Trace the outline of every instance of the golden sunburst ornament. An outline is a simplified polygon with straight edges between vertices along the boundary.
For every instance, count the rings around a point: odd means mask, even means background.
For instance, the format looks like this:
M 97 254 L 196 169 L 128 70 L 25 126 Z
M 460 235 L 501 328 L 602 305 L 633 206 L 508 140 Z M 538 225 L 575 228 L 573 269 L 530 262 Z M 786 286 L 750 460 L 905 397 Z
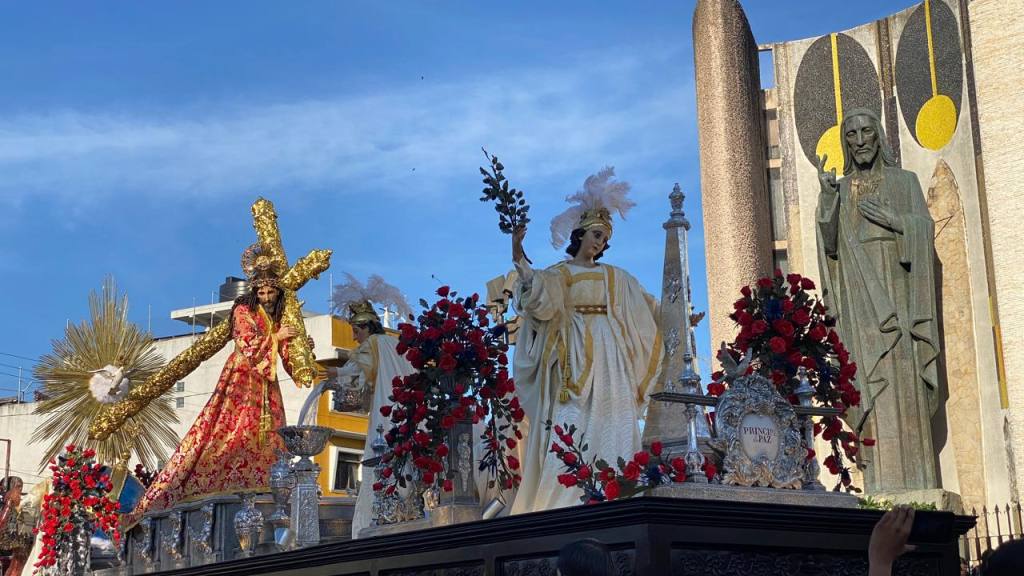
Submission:
M 127 395 L 134 383 L 142 383 L 162 367 L 165 361 L 154 349 L 152 336 L 128 320 L 128 300 L 126 294 L 119 297 L 115 281 L 107 277 L 99 295 L 94 291 L 89 295 L 90 321 L 67 325 L 63 339 L 53 341 L 53 353 L 42 356 L 34 371 L 46 400 L 40 401 L 34 413 L 49 416 L 33 435 L 32 441 L 50 441 L 40 463 L 41 469 L 68 444 L 91 447 L 97 452 L 97 461 L 118 467 L 125 467 L 133 452 L 148 469 L 155 469 L 158 460 L 166 457 L 165 446 L 177 446 L 178 436 L 169 425 L 179 420 L 171 404 L 171 396 L 166 393 L 126 420 L 124 424 L 103 440 L 89 439 L 89 427 L 104 406 L 116 403 Z

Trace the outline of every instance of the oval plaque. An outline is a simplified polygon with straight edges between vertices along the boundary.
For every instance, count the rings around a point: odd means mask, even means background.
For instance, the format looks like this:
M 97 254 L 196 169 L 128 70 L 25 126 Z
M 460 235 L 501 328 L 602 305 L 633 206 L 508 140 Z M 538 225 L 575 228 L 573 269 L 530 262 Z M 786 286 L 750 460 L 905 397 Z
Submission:
M 739 435 L 743 450 L 748 458 L 755 461 L 764 458 L 772 461 L 777 458 L 780 446 L 780 442 L 777 423 L 775 419 L 769 416 L 755 413 L 748 413 L 742 419 L 740 424 Z

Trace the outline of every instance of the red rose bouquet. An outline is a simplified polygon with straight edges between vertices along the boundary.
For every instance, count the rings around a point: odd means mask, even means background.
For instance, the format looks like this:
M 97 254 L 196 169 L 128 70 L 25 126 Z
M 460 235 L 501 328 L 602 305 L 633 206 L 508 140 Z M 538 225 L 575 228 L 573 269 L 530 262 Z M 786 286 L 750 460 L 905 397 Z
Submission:
M 734 341 L 727 345 L 727 352 L 737 362 L 750 350 L 751 356 L 750 372 L 756 372 L 771 380 L 781 394 L 794 404 L 799 404 L 794 392 L 799 384 L 799 375 L 801 366 L 814 392 L 813 399 L 817 405 L 838 408 L 843 415 L 822 417 L 814 426 L 814 434 L 831 443 L 832 453 L 823 461 L 832 474 L 840 476 L 840 484 L 850 491 L 860 491 L 851 485 L 850 471 L 845 459 L 856 460 L 860 444 L 873 445 L 875 440 L 867 438 L 861 439 L 853 432 L 844 428 L 842 421 L 847 408 L 860 405 L 860 392 L 853 384 L 857 368 L 835 330 L 836 322 L 820 299 L 809 292 L 815 289 L 813 281 L 798 274 L 784 275 L 777 269 L 773 276 L 759 279 L 754 286 L 744 286 L 730 316 L 741 329 Z M 719 396 L 727 389 L 722 372 L 712 374 L 713 381 L 708 387 L 708 394 Z M 809 447 L 809 457 L 813 457 L 813 449 Z
M 574 425 L 556 425 L 552 428 L 559 440 L 552 443 L 549 451 L 557 455 L 564 465 L 566 472 L 558 476 L 559 483 L 566 488 L 579 487 L 583 492 L 581 502 L 588 504 L 631 497 L 659 485 L 685 481 L 685 463 L 682 457 L 668 458 L 660 441 L 652 442 L 650 450 L 642 450 L 634 454 L 628 463 L 624 458 L 618 458 L 617 469 L 603 459 L 593 458 L 588 462 L 583 455 L 589 447 L 584 440 L 584 435 L 580 434 L 578 441 L 575 437 L 577 429 Z M 703 469 L 709 480 L 718 472 L 714 465 L 707 460 Z M 547 421 L 547 429 L 552 429 L 551 422 Z
M 50 461 L 50 469 L 53 474 L 51 492 L 43 497 L 42 510 L 42 524 L 35 530 L 41 534 L 42 547 L 38 561 L 35 565 L 37 570 L 54 566 L 61 551 L 74 546 L 76 531 L 83 530 L 90 535 L 98 529 L 108 534 L 115 543 L 120 541 L 118 510 L 118 503 L 106 497 L 113 488 L 106 467 L 95 462 L 95 451 L 91 449 L 83 450 L 73 445 L 68 445 L 64 454 Z
M 496 483 L 506 490 L 519 485 L 521 464 L 509 453 L 523 437 L 517 426 L 524 417 L 508 367 L 508 346 L 503 340 L 504 324 L 489 328 L 488 310 L 479 304 L 479 296 L 460 297 L 446 286 L 437 291 L 439 299 L 432 305 L 421 299 L 423 311 L 413 323 L 401 323 L 397 352 L 405 357 L 418 372 L 393 380 L 392 405 L 381 407 L 381 413 L 390 418 L 393 427 L 384 435 L 390 449 L 383 457 L 382 479 L 373 486 L 375 490 L 391 494 L 412 479 L 409 464 L 419 472 L 420 478 L 426 485 L 437 485 L 450 492 L 455 471 L 447 470 L 446 461 L 452 446 L 448 445 L 449 431 L 461 420 L 484 421 L 484 451 L 478 462 L 479 468 L 491 472 L 491 487 Z

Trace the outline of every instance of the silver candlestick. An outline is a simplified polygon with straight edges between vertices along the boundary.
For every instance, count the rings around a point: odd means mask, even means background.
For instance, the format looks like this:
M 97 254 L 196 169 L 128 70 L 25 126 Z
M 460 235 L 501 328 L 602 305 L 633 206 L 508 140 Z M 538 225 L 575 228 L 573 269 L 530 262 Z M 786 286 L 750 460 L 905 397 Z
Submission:
M 826 490 L 819 480 L 820 469 L 816 456 L 806 459 L 804 466 L 804 475 L 803 488 L 809 490 Z M 799 385 L 794 392 L 803 408 L 811 408 L 813 395 L 815 391 L 808 381 L 806 368 L 800 366 L 798 370 Z M 802 414 L 800 418 L 804 436 L 804 442 L 808 450 L 813 450 L 814 443 L 813 422 L 812 417 L 808 414 Z
M 699 447 L 697 438 L 698 430 L 697 416 L 698 408 L 696 404 L 688 402 L 684 404 L 688 423 L 688 440 L 687 449 L 684 455 L 684 461 L 686 465 L 686 482 L 701 483 L 707 483 L 708 481 L 703 469 L 705 458 Z M 693 356 L 687 351 L 683 354 L 684 366 L 684 372 L 680 380 L 684 394 L 700 394 L 700 378 L 693 369 Z

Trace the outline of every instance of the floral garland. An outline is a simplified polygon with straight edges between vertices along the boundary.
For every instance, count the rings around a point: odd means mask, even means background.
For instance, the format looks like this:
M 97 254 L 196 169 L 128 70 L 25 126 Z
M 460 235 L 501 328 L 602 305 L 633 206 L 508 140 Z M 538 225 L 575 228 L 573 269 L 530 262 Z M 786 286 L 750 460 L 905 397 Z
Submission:
M 794 393 L 799 384 L 799 368 L 803 368 L 810 384 L 814 389 L 813 399 L 818 405 L 836 408 L 843 413 L 838 416 L 824 416 L 814 426 L 814 434 L 831 443 L 832 453 L 822 463 L 840 479 L 835 488 L 846 487 L 847 491 L 860 492 L 851 483 L 850 469 L 845 459 L 856 460 L 860 445 L 874 446 L 874 439 L 858 437 L 854 432 L 844 429 L 842 420 L 848 408 L 860 405 L 860 393 L 853 383 L 857 368 L 835 330 L 836 319 L 826 313 L 828 309 L 819 298 L 808 293 L 816 288 L 813 281 L 798 274 L 783 275 L 777 268 L 773 276 L 760 278 L 754 285 L 741 288 L 742 297 L 734 302 L 731 318 L 739 325 L 740 331 L 733 342 L 727 345 L 727 352 L 735 363 L 751 352 L 750 373 L 755 371 L 771 380 L 781 394 L 794 404 L 800 403 Z M 708 387 L 708 394 L 720 396 L 726 389 L 723 371 L 712 374 L 713 381 Z M 808 458 L 814 458 L 814 450 L 808 446 Z
M 41 535 L 42 546 L 35 572 L 55 565 L 60 551 L 74 545 L 74 533 L 78 530 L 84 530 L 90 535 L 98 529 L 109 534 L 115 543 L 120 541 L 118 503 L 107 498 L 112 486 L 106 467 L 95 462 L 95 452 L 92 448 L 83 450 L 73 445 L 67 445 L 64 454 L 55 459 L 51 459 L 49 467 L 53 474 L 52 491 L 44 496 L 42 506 L 42 525 L 35 530 Z
M 521 480 L 519 461 L 506 451 L 514 449 L 523 436 L 518 427 L 525 415 L 514 392 L 515 386 L 508 370 L 508 347 L 503 338 L 505 327 L 501 324 L 489 329 L 488 309 L 480 305 L 477 293 L 464 299 L 445 286 L 436 291 L 440 299 L 431 305 L 420 299 L 423 311 L 417 318 L 417 325 L 401 323 L 397 352 L 405 357 L 418 372 L 393 379 L 392 405 L 380 407 L 381 414 L 390 418 L 393 426 L 385 436 L 390 450 L 383 455 L 382 479 L 373 485 L 374 490 L 391 494 L 412 479 L 409 463 L 414 467 L 425 485 L 437 485 L 447 492 L 453 489 L 454 471 L 448 470 L 445 463 L 451 448 L 448 444 L 449 431 L 461 420 L 471 419 L 474 424 L 484 421 L 484 452 L 478 463 L 479 469 L 490 472 L 489 486 L 499 485 L 504 489 L 515 488 Z
M 554 425 L 553 430 L 561 442 L 552 442 L 549 452 L 554 453 L 565 466 L 566 472 L 558 476 L 558 483 L 567 488 L 580 488 L 583 492 L 580 501 L 587 504 L 627 498 L 661 485 L 684 482 L 686 478 L 684 458 L 678 457 L 669 459 L 660 441 L 653 441 L 649 450 L 642 450 L 634 454 L 629 462 L 620 457 L 615 468 L 605 460 L 595 457 L 586 463 L 584 456 L 589 447 L 581 432 L 578 443 L 575 438 L 577 430 L 575 425 Z M 715 465 L 706 459 L 703 470 L 709 481 L 718 473 Z M 553 429 L 549 420 L 546 424 L 548 430 Z

